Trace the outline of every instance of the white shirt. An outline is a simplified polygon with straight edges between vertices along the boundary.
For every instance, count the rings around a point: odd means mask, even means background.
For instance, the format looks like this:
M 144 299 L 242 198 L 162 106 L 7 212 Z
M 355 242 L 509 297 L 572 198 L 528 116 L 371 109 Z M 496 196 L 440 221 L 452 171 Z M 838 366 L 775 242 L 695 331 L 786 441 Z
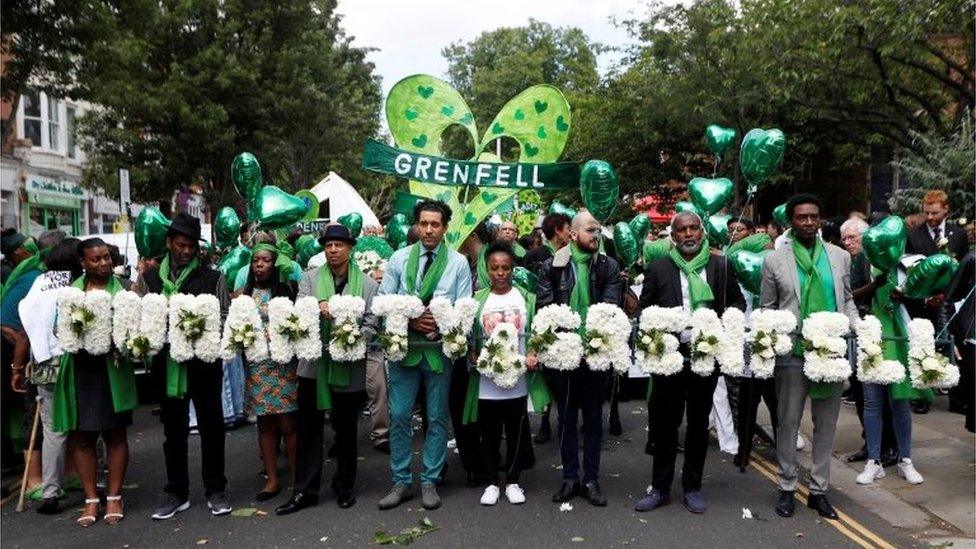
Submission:
M 49 271 L 41 274 L 34 281 L 30 289 L 18 306 L 24 330 L 29 338 L 31 353 L 36 363 L 40 364 L 62 354 L 58 339 L 54 332 L 57 309 L 57 297 L 61 288 L 68 286 L 71 282 L 71 271 Z
M 515 325 L 520 336 L 524 336 L 526 331 L 527 311 L 526 303 L 520 292 L 513 287 L 507 294 L 503 295 L 489 293 L 479 319 L 483 332 L 486 336 L 491 334 L 495 327 L 502 322 L 509 322 Z M 518 398 L 527 395 L 527 385 L 524 375 L 520 378 L 517 384 L 511 388 L 501 388 L 486 376 L 480 376 L 479 389 L 479 400 L 502 400 Z M 525 354 L 525 342 L 524 337 L 520 337 L 518 349 L 520 354 Z
M 944 219 L 937 228 L 939 231 L 939 238 L 946 237 L 946 223 Z M 926 225 L 929 232 L 930 236 L 933 240 L 938 246 L 938 239 L 936 238 L 935 231 L 932 227 L 927 224 Z
M 679 270 L 679 277 L 681 285 L 682 308 L 689 317 L 693 311 L 690 298 L 690 294 L 688 278 L 683 270 Z M 679 342 L 686 343 L 691 340 L 691 328 L 687 328 L 679 334 Z M 698 274 L 703 281 L 707 282 L 706 269 L 703 268 Z

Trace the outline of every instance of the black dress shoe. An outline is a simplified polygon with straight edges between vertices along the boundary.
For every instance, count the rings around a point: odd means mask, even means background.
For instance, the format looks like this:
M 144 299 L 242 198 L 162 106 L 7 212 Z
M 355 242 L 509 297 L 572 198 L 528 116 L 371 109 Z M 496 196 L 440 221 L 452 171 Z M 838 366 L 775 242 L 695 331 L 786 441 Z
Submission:
M 811 494 L 808 499 L 807 506 L 812 509 L 818 512 L 821 517 L 833 520 L 838 520 L 838 515 L 827 499 L 825 495 L 817 495 Z
M 258 493 L 255 497 L 256 501 L 263 502 L 272 499 L 280 493 L 280 488 L 273 491 L 267 491 L 263 490 Z
M 778 503 L 775 508 L 777 515 L 788 518 L 793 516 L 795 511 L 795 500 L 793 491 L 788 491 L 780 490 Z
M 379 452 L 390 456 L 390 444 L 388 440 L 374 444 L 374 449 Z
M 275 513 L 278 515 L 285 515 L 297 512 L 307 507 L 315 506 L 318 502 L 318 497 L 299 492 L 291 497 L 288 501 L 275 509 Z
M 845 459 L 849 463 L 863 462 L 867 460 L 867 452 L 866 448 L 862 446 L 860 450 L 852 454 Z
M 582 493 L 583 497 L 589 501 L 593 506 L 603 507 L 607 505 L 607 500 L 600 488 L 597 481 L 587 482 L 583 488 Z
M 335 492 L 336 496 L 336 502 L 339 508 L 344 509 L 348 509 L 355 505 L 356 499 L 351 490 L 338 490 Z
M 36 512 L 40 514 L 47 515 L 53 515 L 59 513 L 59 499 L 56 497 L 52 497 L 50 498 L 44 498 L 40 506 L 37 507 Z
M 564 481 L 559 490 L 552 498 L 552 502 L 560 503 L 568 501 L 580 494 L 582 488 L 579 480 L 573 481 Z

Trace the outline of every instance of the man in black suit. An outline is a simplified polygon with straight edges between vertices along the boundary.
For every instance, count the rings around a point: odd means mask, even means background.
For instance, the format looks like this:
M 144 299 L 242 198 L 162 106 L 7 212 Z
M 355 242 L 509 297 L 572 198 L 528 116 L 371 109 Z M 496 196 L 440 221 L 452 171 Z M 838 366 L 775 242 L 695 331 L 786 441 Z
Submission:
M 939 253 L 945 253 L 960 262 L 968 251 L 968 244 L 965 232 L 961 227 L 945 222 L 950 210 L 947 196 L 945 192 L 940 190 L 934 190 L 927 193 L 923 200 L 923 212 L 926 222 L 909 233 L 905 253 L 929 256 Z
M 649 408 L 653 446 L 652 490 L 636 504 L 636 511 L 651 511 L 670 502 L 670 488 L 673 480 L 679 427 L 682 422 L 682 411 L 686 409 L 687 423 L 682 481 L 684 505 L 693 513 L 702 513 L 707 509 L 701 486 L 708 441 L 708 421 L 718 374 L 702 376 L 690 370 L 691 332 L 687 329 L 679 335 L 681 353 L 685 358 L 684 370 L 672 376 L 652 374 L 652 392 Z M 661 307 L 682 307 L 689 313 L 698 308 L 711 308 L 720 316 L 728 306 L 744 310 L 745 302 L 729 261 L 723 256 L 711 255 L 704 244 L 704 231 L 701 217 L 691 212 L 681 212 L 674 217 L 671 224 L 671 237 L 675 244 L 669 256 L 655 260 L 647 266 L 640 301 L 641 309 L 654 305 Z
M 950 411 L 965 413 L 966 418 L 965 428 L 971 432 L 976 432 L 976 421 L 973 416 L 976 409 L 976 399 L 974 393 L 974 377 L 976 377 L 976 300 L 973 289 L 976 285 L 976 258 L 972 252 L 968 252 L 964 258 L 949 293 L 949 301 L 953 303 L 964 300 L 950 324 L 950 330 L 960 357 L 960 383 L 950 391 Z

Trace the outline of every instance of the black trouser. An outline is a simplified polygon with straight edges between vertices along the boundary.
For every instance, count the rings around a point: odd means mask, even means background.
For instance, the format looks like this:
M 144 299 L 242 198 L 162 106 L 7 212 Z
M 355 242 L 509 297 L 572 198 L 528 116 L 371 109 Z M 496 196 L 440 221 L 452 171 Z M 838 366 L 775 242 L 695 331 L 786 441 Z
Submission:
M 881 455 L 886 456 L 892 453 L 897 453 L 897 446 L 892 421 L 892 413 L 889 400 L 883 398 L 882 421 Z M 864 428 L 864 400 L 863 385 L 856 375 L 852 375 L 849 379 L 851 387 L 851 395 L 854 400 L 857 415 L 862 428 L 861 436 L 862 440 L 866 440 Z
M 759 431 L 755 420 L 760 402 L 764 400 L 771 419 L 773 443 L 775 443 L 775 435 L 778 423 L 777 412 L 777 402 L 775 394 L 775 382 L 773 378 L 765 379 L 725 376 L 726 384 L 735 428 L 738 437 L 740 452 L 747 446 L 747 418 L 752 418 L 752 425 L 748 425 L 748 435 L 754 435 Z
M 530 433 L 530 428 L 527 410 L 527 396 L 517 398 L 501 400 L 480 400 L 478 404 L 478 420 L 476 424 L 480 431 L 484 460 L 487 467 L 487 479 L 489 484 L 499 486 L 501 478 L 500 470 L 502 466 L 500 450 L 503 430 L 506 443 L 505 484 L 517 484 L 521 471 L 532 466 L 535 462 Z
M 297 427 L 298 443 L 296 461 L 296 474 L 294 492 L 318 497 L 320 491 L 323 465 L 323 445 L 324 411 L 319 410 L 317 402 L 317 380 L 310 378 L 299 377 Z M 336 450 L 336 469 L 331 486 L 334 491 L 344 490 L 351 491 L 354 487 L 358 464 L 358 421 L 366 402 L 366 391 L 347 393 L 331 391 L 332 406 L 331 422 Z
M 966 406 L 965 421 L 965 427 L 968 431 L 972 432 L 976 431 L 976 421 L 974 421 L 974 414 L 976 406 L 976 398 L 973 397 L 976 390 L 974 377 L 976 377 L 976 345 L 970 342 L 959 342 L 958 347 L 960 351 L 962 358 L 958 365 L 960 369 L 960 381 L 957 387 L 959 389 L 958 396 L 960 402 Z
M 334 435 L 334 442 L 336 449 L 336 471 L 333 477 L 331 488 L 335 491 L 352 491 L 354 487 L 357 473 L 358 457 L 358 440 L 357 425 L 367 401 L 366 390 L 353 392 L 340 392 L 332 391 L 332 399 L 331 424 Z M 319 468 L 321 471 L 321 460 L 319 460 Z
M 598 481 L 603 429 L 602 411 L 606 388 L 611 373 L 590 371 L 583 366 L 578 369 L 570 371 L 549 370 L 546 375 L 549 386 L 554 395 L 558 409 L 558 423 L 557 436 L 559 441 L 564 481 L 579 480 L 579 449 L 577 423 L 579 414 L 582 413 L 583 423 L 583 483 Z
M 685 492 L 700 491 L 708 441 L 708 421 L 718 374 L 702 376 L 692 372 L 688 363 L 681 372 L 670 376 L 652 375 L 653 391 L 649 408 L 653 446 L 652 487 L 663 492 L 669 492 L 673 481 L 679 428 L 686 409 L 687 418 L 684 458 L 682 473 L 682 486 Z
M 469 380 L 469 372 L 465 358 L 455 362 L 450 381 L 448 406 L 457 449 L 465 472 L 483 481 L 486 470 L 479 429 L 477 424 L 463 425 L 463 412 L 466 399 Z
M 225 455 L 225 432 L 221 399 L 222 393 L 222 369 L 220 364 L 193 361 L 186 366 L 187 392 L 183 398 L 164 397 L 161 404 L 161 419 L 163 423 L 165 440 L 163 445 L 168 481 L 164 491 L 186 499 L 189 493 L 188 456 L 189 417 L 188 412 L 189 403 L 192 398 L 196 414 L 201 446 L 203 484 L 207 496 L 217 492 L 223 492 L 226 486 L 226 479 L 224 475 Z

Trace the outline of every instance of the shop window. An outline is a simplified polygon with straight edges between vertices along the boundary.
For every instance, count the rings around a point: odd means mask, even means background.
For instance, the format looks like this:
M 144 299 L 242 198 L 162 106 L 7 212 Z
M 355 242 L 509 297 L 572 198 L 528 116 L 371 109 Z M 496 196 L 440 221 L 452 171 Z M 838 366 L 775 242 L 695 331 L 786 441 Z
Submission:
M 40 99 L 40 94 L 37 92 L 27 92 L 21 98 L 21 102 L 23 106 L 23 138 L 31 141 L 33 145 L 38 147 L 42 146 L 42 125 Z
M 66 110 L 65 124 L 66 134 L 66 153 L 68 158 L 72 159 L 76 159 L 77 155 L 76 148 L 76 108 L 70 105 Z
M 48 141 L 48 147 L 53 150 L 60 151 L 60 104 L 55 98 L 47 97 Z

